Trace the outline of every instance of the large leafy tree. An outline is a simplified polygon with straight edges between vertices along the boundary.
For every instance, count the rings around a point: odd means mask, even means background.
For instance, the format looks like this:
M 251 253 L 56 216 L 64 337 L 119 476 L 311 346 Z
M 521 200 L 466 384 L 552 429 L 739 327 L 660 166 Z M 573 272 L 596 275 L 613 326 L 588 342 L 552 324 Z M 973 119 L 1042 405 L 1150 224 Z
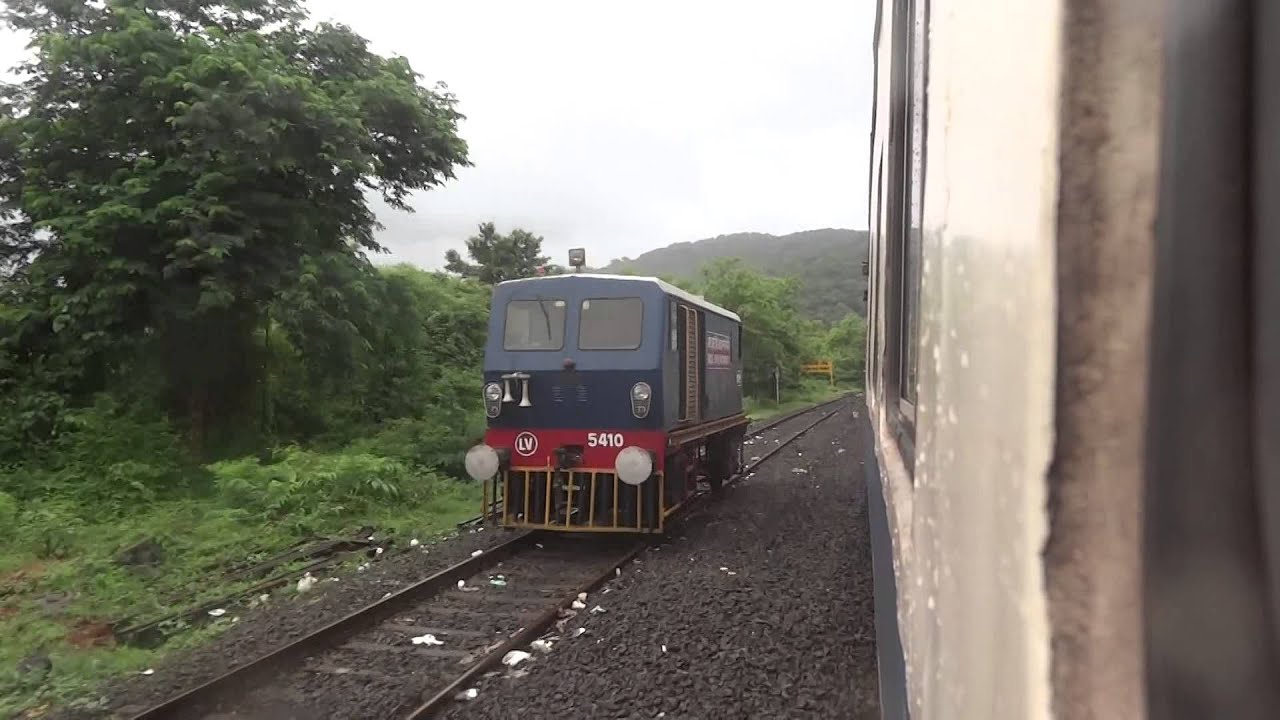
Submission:
M 747 392 L 766 393 L 773 386 L 770 379 L 773 368 L 780 368 L 787 380 L 794 380 L 800 364 L 808 360 L 813 351 L 809 338 L 812 333 L 811 324 L 800 317 L 796 302 L 798 283 L 794 278 L 773 278 L 747 267 L 739 258 L 718 259 L 704 266 L 697 288 L 707 299 L 739 314 L 742 318 L 744 338 L 744 385 Z
M 479 233 L 466 241 L 466 250 L 471 262 L 467 262 L 456 250 L 447 250 L 446 255 L 446 270 L 464 277 L 477 279 L 483 283 L 492 285 L 508 280 L 534 276 L 543 268 L 547 272 L 548 257 L 541 255 L 543 238 L 522 229 L 516 228 L 506 235 L 498 233 L 493 222 L 479 224 Z M 551 268 L 551 274 L 558 273 L 561 269 Z
M 853 382 L 861 386 L 865 380 L 866 360 L 866 321 L 856 313 L 850 313 L 830 328 L 825 339 L 826 351 L 835 363 L 835 372 L 840 380 Z
M 282 438 L 306 438 L 323 433 L 347 436 L 389 419 L 415 417 L 432 408 L 449 407 L 458 395 L 475 399 L 474 380 L 479 367 L 487 327 L 489 292 L 483 285 L 403 265 L 375 269 L 367 263 L 332 262 L 310 263 L 305 281 L 272 306 L 271 334 L 262 340 L 272 347 L 273 379 L 278 385 L 273 394 L 274 428 Z
M 107 372 L 118 357 L 149 353 L 164 378 L 177 414 L 188 419 L 192 438 L 199 443 L 212 423 L 230 421 L 251 402 L 262 365 L 253 341 L 271 301 L 306 279 L 326 256 L 354 258 L 379 249 L 367 194 L 378 193 L 390 206 L 406 210 L 409 192 L 439 185 L 467 162 L 454 97 L 442 88 L 426 89 L 405 59 L 375 56 L 362 38 L 343 26 L 308 27 L 297 0 L 109 0 L 93 4 L 72 0 L 8 0 L 3 20 L 32 34 L 35 53 L 20 84 L 6 88 L 0 126 L 0 207 L 39 231 L 0 233 L 0 265 L 22 318 L 10 340 L 9 356 L 29 366 L 46 355 L 67 358 L 81 375 Z

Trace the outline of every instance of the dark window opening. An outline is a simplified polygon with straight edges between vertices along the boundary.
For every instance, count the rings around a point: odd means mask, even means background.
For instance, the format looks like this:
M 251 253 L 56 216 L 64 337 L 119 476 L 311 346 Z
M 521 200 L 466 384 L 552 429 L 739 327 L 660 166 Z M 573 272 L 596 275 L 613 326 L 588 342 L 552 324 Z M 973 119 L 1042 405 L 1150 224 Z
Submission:
M 923 215 L 925 112 L 925 0 L 908 0 L 906 10 L 907 35 L 905 52 L 908 71 L 903 99 L 906 105 L 904 115 L 905 123 L 900 154 L 903 171 L 900 230 L 896 240 L 901 243 L 901 313 L 899 387 L 901 399 L 906 402 L 903 411 L 909 421 L 914 421 L 914 407 L 917 397 L 919 334 L 919 291 L 921 276 L 921 240 Z
M 510 351 L 560 351 L 564 345 L 566 302 L 558 299 L 541 299 L 539 300 L 513 300 L 508 303 L 506 310 L 504 333 L 504 349 Z
M 882 369 L 892 407 L 893 419 L 906 454 L 914 436 L 916 391 L 919 382 L 920 300 L 921 237 L 923 228 L 925 151 L 924 142 L 927 120 L 925 99 L 927 52 L 928 0 L 898 0 L 893 5 L 892 68 L 887 159 L 888 163 L 884 202 L 884 293 L 887 336 L 886 363 Z
M 883 204 L 877 204 L 879 236 L 872 251 L 878 268 L 874 282 L 882 307 L 876 311 L 884 317 L 883 358 L 873 367 L 883 377 L 891 427 L 909 469 L 913 470 L 920 328 L 919 302 L 922 262 L 921 245 L 926 158 L 927 116 L 926 105 L 928 0 L 895 0 L 892 9 L 890 88 L 887 95 L 888 107 L 876 110 L 877 122 L 883 116 L 888 123 L 886 143 L 879 161 L 883 168 L 876 186 L 877 193 L 883 192 Z
M 579 350 L 634 350 L 640 347 L 643 335 L 643 301 L 639 298 L 598 298 L 583 300 L 581 307 L 579 329 Z

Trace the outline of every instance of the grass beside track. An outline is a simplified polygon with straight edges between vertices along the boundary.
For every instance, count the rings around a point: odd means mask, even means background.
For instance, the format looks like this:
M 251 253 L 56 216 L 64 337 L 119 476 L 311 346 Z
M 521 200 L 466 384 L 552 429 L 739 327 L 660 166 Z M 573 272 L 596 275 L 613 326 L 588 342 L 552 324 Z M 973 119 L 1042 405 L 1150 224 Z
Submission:
M 749 398 L 746 404 L 746 413 L 751 420 L 757 422 L 833 399 L 843 394 L 858 389 L 850 384 L 838 384 L 833 386 L 828 384 L 808 383 L 784 396 L 781 403 L 776 403 L 772 399 L 760 400 Z
M 16 528 L 21 533 L 66 531 L 55 554 L 41 552 L 41 542 L 7 543 L 0 552 L 0 717 L 39 718 L 56 705 L 93 710 L 101 701 L 91 693 L 108 677 L 145 670 L 160 663 L 170 653 L 209 641 L 236 622 L 234 610 L 198 624 L 175 621 L 162 628 L 169 640 L 160 648 L 146 649 L 117 643 L 111 626 L 126 617 L 140 623 L 239 592 L 264 578 L 258 577 L 236 581 L 222 576 L 227 568 L 254 563 L 316 536 L 352 537 L 357 529 L 371 525 L 379 538 L 393 533 L 401 545 L 414 537 L 425 543 L 439 537 L 474 512 L 481 502 L 479 485 L 438 480 L 439 489 L 415 503 L 393 504 L 358 513 L 331 513 L 319 518 L 273 520 L 225 505 L 218 499 L 185 499 L 153 503 L 127 519 L 113 518 L 69 528 Z M 144 540 L 154 541 L 164 551 L 158 562 L 148 565 L 126 565 L 118 561 L 121 550 Z M 294 581 L 270 592 L 268 602 L 277 602 L 297 593 Z M 301 567 L 303 560 L 271 570 L 271 576 Z M 349 564 L 362 562 L 358 555 Z

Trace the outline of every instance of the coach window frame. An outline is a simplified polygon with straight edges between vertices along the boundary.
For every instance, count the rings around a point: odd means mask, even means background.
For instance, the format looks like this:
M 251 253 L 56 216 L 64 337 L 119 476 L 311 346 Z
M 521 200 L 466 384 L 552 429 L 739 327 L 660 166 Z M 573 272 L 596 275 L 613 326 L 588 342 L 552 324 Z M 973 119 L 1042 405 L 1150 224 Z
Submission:
M 893 7 L 890 86 L 889 166 L 886 235 L 886 254 L 885 313 L 887 338 L 885 363 L 883 369 L 891 421 L 905 461 L 913 471 L 918 379 L 919 335 L 919 299 L 922 252 L 921 242 L 926 129 L 927 43 L 928 0 L 895 0 Z

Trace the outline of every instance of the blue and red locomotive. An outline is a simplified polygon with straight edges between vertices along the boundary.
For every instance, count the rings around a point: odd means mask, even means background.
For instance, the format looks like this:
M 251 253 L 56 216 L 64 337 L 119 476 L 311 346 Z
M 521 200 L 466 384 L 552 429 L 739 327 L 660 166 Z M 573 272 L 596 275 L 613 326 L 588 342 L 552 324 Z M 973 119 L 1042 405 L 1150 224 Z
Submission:
M 742 443 L 748 422 L 742 408 L 742 325 L 737 315 L 656 278 L 577 273 L 529 278 L 500 283 L 494 290 L 485 358 L 483 396 L 489 423 L 484 442 L 467 451 L 466 468 L 475 480 L 486 482 L 485 514 L 505 527 L 590 532 L 663 532 L 665 521 L 696 493 L 700 478 L 715 488 L 742 468 Z M 582 255 L 571 255 L 571 263 L 581 265 Z

